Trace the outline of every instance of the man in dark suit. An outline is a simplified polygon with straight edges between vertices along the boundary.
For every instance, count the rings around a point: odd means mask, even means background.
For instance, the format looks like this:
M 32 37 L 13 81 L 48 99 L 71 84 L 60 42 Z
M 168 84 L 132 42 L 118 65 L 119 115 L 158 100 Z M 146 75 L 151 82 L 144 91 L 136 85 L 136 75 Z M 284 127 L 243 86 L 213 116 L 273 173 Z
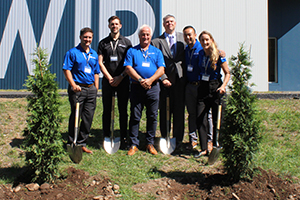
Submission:
M 184 49 L 186 45 L 183 36 L 182 32 L 175 32 L 176 25 L 176 21 L 174 15 L 166 15 L 163 19 L 163 24 L 165 31 L 162 35 L 152 41 L 152 45 L 158 48 L 162 51 L 164 58 L 166 66 L 165 73 L 161 78 L 160 107 L 160 128 L 162 137 L 166 137 L 167 133 L 167 126 L 171 127 L 171 123 L 167 125 L 166 118 L 166 97 L 169 96 L 170 98 L 170 120 L 173 115 L 173 135 L 176 139 L 176 143 L 177 149 L 181 147 L 182 142 L 184 134 L 184 112 L 185 106 L 184 102 L 185 86 L 185 64 L 184 60 L 185 58 Z

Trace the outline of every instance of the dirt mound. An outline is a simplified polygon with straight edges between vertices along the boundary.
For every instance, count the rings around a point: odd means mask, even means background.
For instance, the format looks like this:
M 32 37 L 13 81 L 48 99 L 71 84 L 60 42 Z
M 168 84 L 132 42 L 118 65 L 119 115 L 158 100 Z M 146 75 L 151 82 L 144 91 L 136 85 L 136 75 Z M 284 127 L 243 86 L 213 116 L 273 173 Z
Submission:
M 260 169 L 261 173 L 250 182 L 241 181 L 235 184 L 225 181 L 228 180 L 225 174 L 205 174 L 204 178 L 200 180 L 196 180 L 191 177 L 192 182 L 188 182 L 186 178 L 183 180 L 179 177 L 174 179 L 164 178 L 152 180 L 146 183 L 140 183 L 133 186 L 134 190 L 142 194 L 145 198 L 151 196 L 159 200 L 194 199 L 241 199 L 245 200 L 249 199 L 288 199 L 293 200 L 300 199 L 300 185 L 281 179 L 272 171 L 265 171 Z M 99 175 L 91 176 L 86 172 L 69 167 L 66 179 L 60 180 L 53 184 L 44 184 L 35 188 L 36 185 L 23 183 L 13 187 L 10 185 L 0 185 L 0 199 L 24 199 L 28 200 L 35 199 L 63 199 L 67 200 L 80 199 L 122 199 L 122 195 L 120 194 L 118 185 L 113 185 L 108 178 Z
M 68 171 L 68 175 L 66 179 L 60 180 L 56 183 L 52 185 L 50 184 L 42 184 L 39 188 L 34 188 L 33 184 L 21 184 L 13 188 L 11 185 L 0 185 L 0 199 L 24 199 L 28 200 L 33 199 L 46 199 L 50 200 L 59 199 L 69 200 L 80 199 L 116 199 L 116 197 L 122 197 L 119 193 L 119 185 L 112 185 L 109 179 L 101 176 L 91 176 L 86 172 L 69 167 Z M 33 191 L 29 190 L 33 189 Z
M 214 200 L 220 199 L 224 200 L 231 199 L 241 199 L 245 200 L 262 199 L 260 200 L 269 199 L 288 199 L 293 200 L 300 199 L 300 184 L 294 184 L 290 181 L 285 181 L 278 177 L 274 172 L 270 171 L 268 172 L 260 169 L 261 173 L 250 182 L 242 181 L 234 184 L 226 181 L 228 180 L 225 174 L 214 174 L 212 175 L 206 174 L 204 179 L 193 184 L 189 183 L 184 184 L 179 182 L 186 182 L 186 180 L 182 181 L 178 177 L 178 181 L 168 178 L 156 179 L 143 184 L 138 184 L 132 187 L 135 190 L 146 195 L 151 195 L 158 200 L 165 200 L 170 199 L 174 200 L 185 199 L 207 199 Z M 189 178 L 193 180 L 193 177 Z

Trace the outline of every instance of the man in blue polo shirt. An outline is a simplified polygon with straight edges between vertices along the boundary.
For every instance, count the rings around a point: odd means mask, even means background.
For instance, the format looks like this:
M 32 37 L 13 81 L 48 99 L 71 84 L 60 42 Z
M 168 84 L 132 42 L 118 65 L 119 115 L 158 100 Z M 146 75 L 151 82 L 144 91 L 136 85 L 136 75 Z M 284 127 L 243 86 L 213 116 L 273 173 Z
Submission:
M 78 135 L 77 144 L 82 145 L 82 150 L 87 153 L 92 153 L 92 151 L 86 148 L 86 142 L 88 138 L 96 106 L 96 102 L 97 92 L 99 84 L 99 77 L 100 69 L 98 61 L 98 56 L 96 52 L 90 47 L 93 37 L 93 30 L 87 27 L 80 30 L 80 44 L 77 46 L 69 50 L 64 57 L 63 70 L 65 77 L 69 84 L 68 89 L 69 100 L 71 108 L 71 113 L 69 119 L 69 129 L 68 127 L 69 135 L 68 142 L 69 144 L 73 143 L 74 137 L 75 109 L 75 107 L 77 100 L 80 104 L 80 110 L 79 115 L 81 118 L 80 130 Z
M 198 139 L 196 131 L 197 129 L 196 121 L 197 115 L 196 116 L 197 96 L 197 92 L 199 84 L 200 78 L 200 67 L 198 67 L 199 53 L 200 50 L 203 49 L 200 43 L 196 38 L 196 33 L 195 29 L 191 26 L 186 26 L 183 30 L 184 39 L 187 44 L 185 51 L 186 73 L 187 78 L 187 82 L 185 94 L 185 100 L 187 108 L 188 114 L 188 124 L 189 132 L 190 148 L 196 148 L 198 143 Z
M 150 45 L 152 34 L 152 29 L 147 25 L 143 25 L 139 30 L 139 38 L 140 44 L 128 50 L 125 59 L 124 66 L 126 66 L 126 73 L 130 76 L 132 81 L 130 98 L 131 106 L 131 112 L 129 126 L 129 133 L 131 142 L 131 146 L 128 152 L 128 155 L 134 155 L 138 151 L 139 143 L 138 135 L 139 129 L 139 124 L 142 114 L 143 107 L 145 106 L 147 110 L 146 114 L 147 118 L 146 146 L 146 150 L 155 156 L 157 152 L 153 145 L 156 131 L 160 88 L 157 80 L 164 74 L 165 65 L 162 52 L 154 46 Z

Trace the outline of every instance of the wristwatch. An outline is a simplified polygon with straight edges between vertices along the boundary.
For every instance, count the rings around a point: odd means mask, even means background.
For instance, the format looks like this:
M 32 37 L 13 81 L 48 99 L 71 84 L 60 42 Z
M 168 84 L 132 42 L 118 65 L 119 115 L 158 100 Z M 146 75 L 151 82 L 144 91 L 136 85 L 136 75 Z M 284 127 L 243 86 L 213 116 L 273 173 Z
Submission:
M 141 82 L 143 79 L 140 77 L 138 80 L 138 82 Z

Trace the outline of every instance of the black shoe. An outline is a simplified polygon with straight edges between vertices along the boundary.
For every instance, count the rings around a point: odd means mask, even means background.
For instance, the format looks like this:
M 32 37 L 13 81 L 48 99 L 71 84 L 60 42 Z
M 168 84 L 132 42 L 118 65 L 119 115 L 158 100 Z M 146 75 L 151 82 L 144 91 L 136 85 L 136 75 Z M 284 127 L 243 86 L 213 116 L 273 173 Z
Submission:
M 128 150 L 130 146 L 129 145 L 126 138 L 122 138 L 124 139 L 121 139 L 121 143 L 120 148 L 122 150 Z

